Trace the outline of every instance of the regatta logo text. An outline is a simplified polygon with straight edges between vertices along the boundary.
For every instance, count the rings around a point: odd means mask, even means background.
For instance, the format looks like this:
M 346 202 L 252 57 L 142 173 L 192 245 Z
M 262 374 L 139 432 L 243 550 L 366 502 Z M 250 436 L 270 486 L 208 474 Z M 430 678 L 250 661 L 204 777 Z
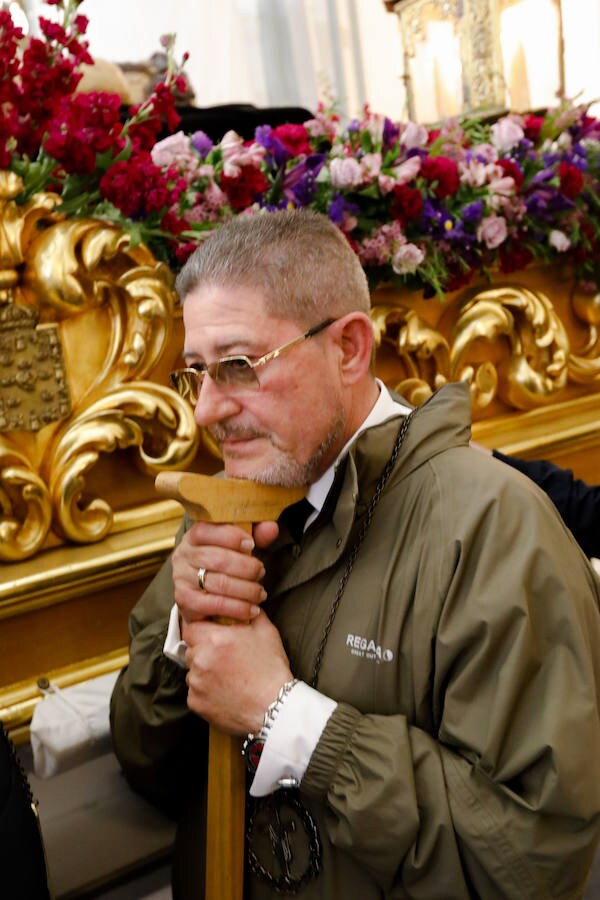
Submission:
M 346 640 L 346 646 L 351 648 L 352 655 L 380 662 L 392 662 L 394 655 L 392 650 L 388 648 L 383 648 L 372 639 L 368 639 L 362 636 L 348 633 Z

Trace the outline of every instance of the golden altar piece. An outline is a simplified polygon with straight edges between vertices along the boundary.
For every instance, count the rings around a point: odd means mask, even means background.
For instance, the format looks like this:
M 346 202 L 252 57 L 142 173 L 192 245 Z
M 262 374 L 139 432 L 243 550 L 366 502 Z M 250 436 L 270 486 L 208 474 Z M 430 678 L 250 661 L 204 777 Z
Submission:
M 42 192 L 20 206 L 16 201 L 23 184 L 14 173 L 0 172 L 0 572 L 0 716 L 16 725 L 28 717 L 32 699 L 37 699 L 36 677 L 50 673 L 70 679 L 74 665 L 82 677 L 127 648 L 127 613 L 170 549 L 180 514 L 179 504 L 156 497 L 153 477 L 163 469 L 193 468 L 202 454 L 191 408 L 167 385 L 167 373 L 177 364 L 181 345 L 181 317 L 173 287 L 173 273 L 143 246 L 131 247 L 129 236 L 105 221 L 66 218 L 57 211 L 58 196 Z
M 25 735 L 34 705 L 42 697 L 36 682 L 43 676 L 65 685 L 118 668 L 127 659 L 127 615 L 171 548 L 182 511 L 178 503 L 157 496 L 153 481 L 159 471 L 184 469 L 211 474 L 220 466 L 209 440 L 198 434 L 190 407 L 168 385 L 168 372 L 179 364 L 183 335 L 180 309 L 173 288 L 173 273 L 143 246 L 131 247 L 129 236 L 107 221 L 66 218 L 57 211 L 58 196 L 40 193 L 22 205 L 15 203 L 22 184 L 14 173 L 0 172 L 0 597 L 0 716 L 16 736 Z M 372 317 L 376 339 L 376 373 L 416 405 L 446 381 L 465 380 L 471 389 L 475 441 L 527 458 L 546 458 L 570 467 L 589 482 L 600 482 L 600 295 L 580 292 L 568 268 L 534 266 L 450 293 L 442 300 L 383 286 L 374 291 Z
M 531 459 L 545 458 L 573 469 L 578 476 L 594 484 L 600 481 L 600 293 L 587 294 L 579 289 L 569 267 L 535 265 L 511 274 L 495 273 L 491 283 L 482 281 L 445 295 L 445 299 L 423 299 L 421 294 L 379 288 L 373 295 L 372 317 L 377 341 L 376 370 L 382 379 L 417 406 L 435 390 L 448 381 L 464 381 L 469 385 L 472 402 L 474 439 L 489 447 Z

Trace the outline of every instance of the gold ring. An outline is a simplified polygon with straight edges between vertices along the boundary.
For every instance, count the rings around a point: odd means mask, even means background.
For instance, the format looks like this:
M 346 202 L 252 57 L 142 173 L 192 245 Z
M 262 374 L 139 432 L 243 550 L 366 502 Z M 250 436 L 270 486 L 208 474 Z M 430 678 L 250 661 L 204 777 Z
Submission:
M 199 590 L 206 591 L 205 581 L 207 573 L 207 569 L 200 567 L 197 572 L 197 581 Z

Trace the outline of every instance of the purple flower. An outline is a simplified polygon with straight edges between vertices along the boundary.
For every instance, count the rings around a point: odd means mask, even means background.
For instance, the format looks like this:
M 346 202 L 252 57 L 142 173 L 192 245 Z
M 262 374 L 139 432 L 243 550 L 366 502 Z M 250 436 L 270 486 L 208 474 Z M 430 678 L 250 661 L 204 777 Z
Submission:
M 468 223 L 473 223 L 477 222 L 482 218 L 484 207 L 483 200 L 478 200 L 469 204 L 463 208 L 462 213 L 463 220 Z
M 385 150 L 391 149 L 398 139 L 400 134 L 400 130 L 399 126 L 393 123 L 389 118 L 385 117 L 382 138 L 384 151 Z
M 191 141 L 193 146 L 203 159 L 204 159 L 213 148 L 214 144 L 208 135 L 199 129 L 191 135 Z
M 295 206 L 307 206 L 315 196 L 317 186 L 316 178 L 326 159 L 326 154 L 312 154 L 304 160 L 285 173 L 283 184 L 283 191 L 286 197 L 293 202 Z
M 531 184 L 534 185 L 542 184 L 548 181 L 554 177 L 556 173 L 554 168 L 551 166 L 542 170 L 535 174 L 531 180 Z
M 340 226 L 344 220 L 346 215 L 359 215 L 360 209 L 357 204 L 348 201 L 340 194 L 335 194 L 329 205 L 328 211 L 328 215 L 332 222 L 338 226 Z
M 271 135 L 272 127 L 269 125 L 264 125 L 262 126 L 258 126 L 255 130 L 255 140 L 256 142 L 270 151 L 272 147 L 272 140 Z

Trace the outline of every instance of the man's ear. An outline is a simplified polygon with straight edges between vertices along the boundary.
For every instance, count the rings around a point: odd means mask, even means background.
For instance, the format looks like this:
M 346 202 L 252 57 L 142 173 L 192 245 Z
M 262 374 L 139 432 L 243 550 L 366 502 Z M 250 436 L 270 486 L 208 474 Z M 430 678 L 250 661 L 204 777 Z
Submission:
M 367 314 L 357 311 L 342 317 L 330 327 L 334 337 L 341 350 L 340 367 L 343 380 L 349 385 L 358 382 L 368 374 L 371 368 L 372 353 L 374 338 L 374 333 L 370 318 Z

